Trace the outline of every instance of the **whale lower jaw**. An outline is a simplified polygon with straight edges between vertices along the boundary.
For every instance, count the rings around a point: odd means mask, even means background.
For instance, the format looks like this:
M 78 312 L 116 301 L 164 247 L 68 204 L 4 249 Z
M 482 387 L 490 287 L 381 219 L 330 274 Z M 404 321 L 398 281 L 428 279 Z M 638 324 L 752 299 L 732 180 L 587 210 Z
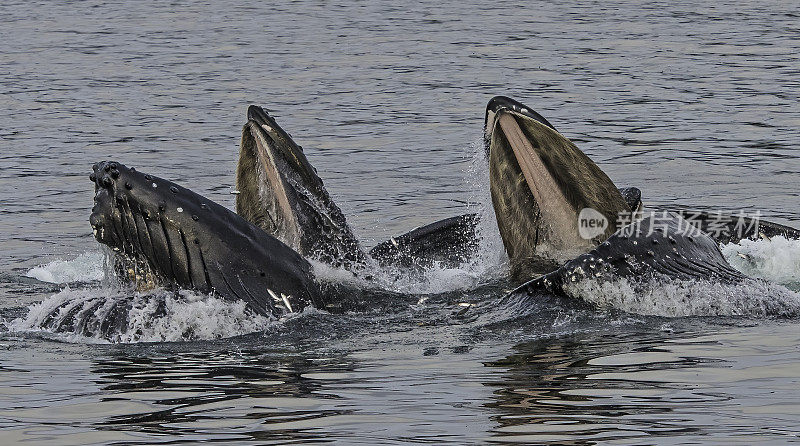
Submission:
M 269 234 L 277 238 L 302 255 L 333 266 L 353 270 L 365 265 L 367 257 L 348 225 L 342 212 L 333 201 L 300 147 L 277 123 L 271 116 L 260 107 L 251 106 L 248 110 L 248 121 L 243 128 L 236 182 L 237 186 L 236 209 L 237 213 Z

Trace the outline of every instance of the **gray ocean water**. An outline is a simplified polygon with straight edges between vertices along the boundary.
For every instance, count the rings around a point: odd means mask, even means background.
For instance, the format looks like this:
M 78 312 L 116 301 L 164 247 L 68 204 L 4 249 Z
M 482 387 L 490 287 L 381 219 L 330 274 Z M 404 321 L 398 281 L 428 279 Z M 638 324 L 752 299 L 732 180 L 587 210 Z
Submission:
M 800 227 L 800 10 L 795 2 L 492 2 L 208 2 L 3 1 L 0 5 L 0 377 L 0 444 L 173 444 L 207 442 L 238 444 L 338 443 L 343 444 L 709 444 L 800 443 L 800 244 L 771 239 L 723 249 L 732 263 L 747 257 L 749 272 L 782 285 L 761 289 L 665 288 L 643 297 L 622 288 L 594 290 L 589 305 L 553 299 L 501 304 L 503 259 L 490 224 L 484 228 L 483 255 L 478 263 L 390 283 L 408 296 L 340 316 L 312 311 L 286 321 L 265 321 L 210 297 L 186 293 L 161 320 L 142 313 L 136 336 L 114 341 L 40 332 L 27 323 L 48 303 L 125 293 L 103 281 L 103 255 L 87 224 L 94 194 L 88 176 L 93 162 L 110 158 L 177 182 L 231 208 L 239 139 L 248 104 L 263 105 L 302 146 L 358 236 L 369 246 L 422 224 L 469 211 L 490 212 L 480 143 L 485 102 L 497 94 L 512 96 L 538 111 L 595 160 L 617 185 L 641 187 L 646 204 L 758 213 L 774 221 Z

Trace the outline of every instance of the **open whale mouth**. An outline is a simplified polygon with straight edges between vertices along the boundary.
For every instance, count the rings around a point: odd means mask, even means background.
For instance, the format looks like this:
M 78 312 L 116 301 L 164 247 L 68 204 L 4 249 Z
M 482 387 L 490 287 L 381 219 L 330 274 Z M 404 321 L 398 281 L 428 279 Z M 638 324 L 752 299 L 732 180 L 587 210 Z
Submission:
M 322 185 L 302 150 L 280 126 L 260 107 L 250 106 L 248 110 L 248 120 L 243 129 L 239 164 L 237 172 L 237 190 L 236 209 L 238 214 L 278 238 L 298 252 L 302 252 L 302 231 L 304 223 L 303 218 L 306 214 L 300 210 Z
M 273 118 L 259 106 L 250 106 L 248 110 L 248 120 L 243 129 L 237 177 L 237 187 L 236 210 L 239 215 L 285 243 L 303 255 L 336 266 L 350 267 L 364 262 L 366 257 L 347 224 L 344 215 L 332 200 L 315 170 L 306 157 L 302 149 L 277 123 Z
M 487 106 L 485 121 L 485 138 L 490 167 L 490 188 L 500 233 L 512 264 L 512 277 L 523 277 L 542 272 L 592 248 L 610 236 L 617 228 L 618 216 L 630 212 L 630 207 L 608 176 L 570 141 L 559 133 L 547 120 L 527 106 L 506 97 L 495 97 Z

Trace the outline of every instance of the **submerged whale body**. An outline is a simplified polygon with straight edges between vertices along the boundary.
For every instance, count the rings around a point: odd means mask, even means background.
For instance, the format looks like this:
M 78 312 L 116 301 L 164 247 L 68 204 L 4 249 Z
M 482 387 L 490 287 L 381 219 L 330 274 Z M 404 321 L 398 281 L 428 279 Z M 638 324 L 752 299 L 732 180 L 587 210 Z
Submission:
M 585 279 L 608 280 L 622 278 L 642 282 L 664 278 L 685 280 L 706 279 L 727 283 L 736 283 L 748 278 L 730 265 L 723 256 L 716 241 L 675 213 L 665 212 L 661 214 L 654 214 L 620 229 L 597 247 L 567 262 L 556 270 L 523 284 L 515 292 L 523 291 L 531 293 L 541 291 L 557 294 L 568 294 L 565 288 L 569 285 Z

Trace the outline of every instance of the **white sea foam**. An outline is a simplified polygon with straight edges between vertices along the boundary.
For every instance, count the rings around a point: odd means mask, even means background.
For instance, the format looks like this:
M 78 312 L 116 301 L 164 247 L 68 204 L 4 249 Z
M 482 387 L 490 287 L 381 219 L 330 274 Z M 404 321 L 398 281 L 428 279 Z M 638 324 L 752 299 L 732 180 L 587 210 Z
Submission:
M 80 289 L 73 290 L 68 287 L 60 292 L 30 307 L 27 315 L 6 323 L 8 331 L 53 334 L 58 338 L 68 342 L 157 342 L 217 339 L 262 331 L 276 320 L 247 311 L 244 301 L 230 302 L 215 296 L 186 291 L 176 293 L 159 290 L 144 294 L 108 288 Z M 102 333 L 101 325 L 115 308 L 127 307 L 127 324 L 108 333 Z M 73 318 L 75 322 L 67 325 L 78 327 L 59 334 L 53 328 L 68 317 Z
M 31 269 L 25 275 L 44 282 L 57 283 L 88 282 L 101 280 L 105 277 L 104 262 L 104 255 L 101 250 L 84 252 L 75 258 L 70 260 L 55 260 L 43 265 L 38 266 Z
M 575 297 L 579 297 L 606 310 L 619 310 L 636 314 L 672 317 L 689 316 L 740 316 L 757 318 L 770 317 L 800 317 L 800 294 L 790 290 L 783 286 L 756 279 L 748 280 L 738 284 L 727 284 L 703 280 L 691 281 L 659 278 L 641 282 L 632 282 L 623 278 L 610 281 L 601 281 L 586 279 L 566 286 L 567 293 Z
M 786 238 L 782 236 L 777 236 L 770 239 L 749 240 L 745 239 L 736 244 L 732 243 L 721 246 L 721 250 L 730 264 L 739 270 L 748 275 L 787 285 L 796 290 L 800 282 L 800 240 Z

